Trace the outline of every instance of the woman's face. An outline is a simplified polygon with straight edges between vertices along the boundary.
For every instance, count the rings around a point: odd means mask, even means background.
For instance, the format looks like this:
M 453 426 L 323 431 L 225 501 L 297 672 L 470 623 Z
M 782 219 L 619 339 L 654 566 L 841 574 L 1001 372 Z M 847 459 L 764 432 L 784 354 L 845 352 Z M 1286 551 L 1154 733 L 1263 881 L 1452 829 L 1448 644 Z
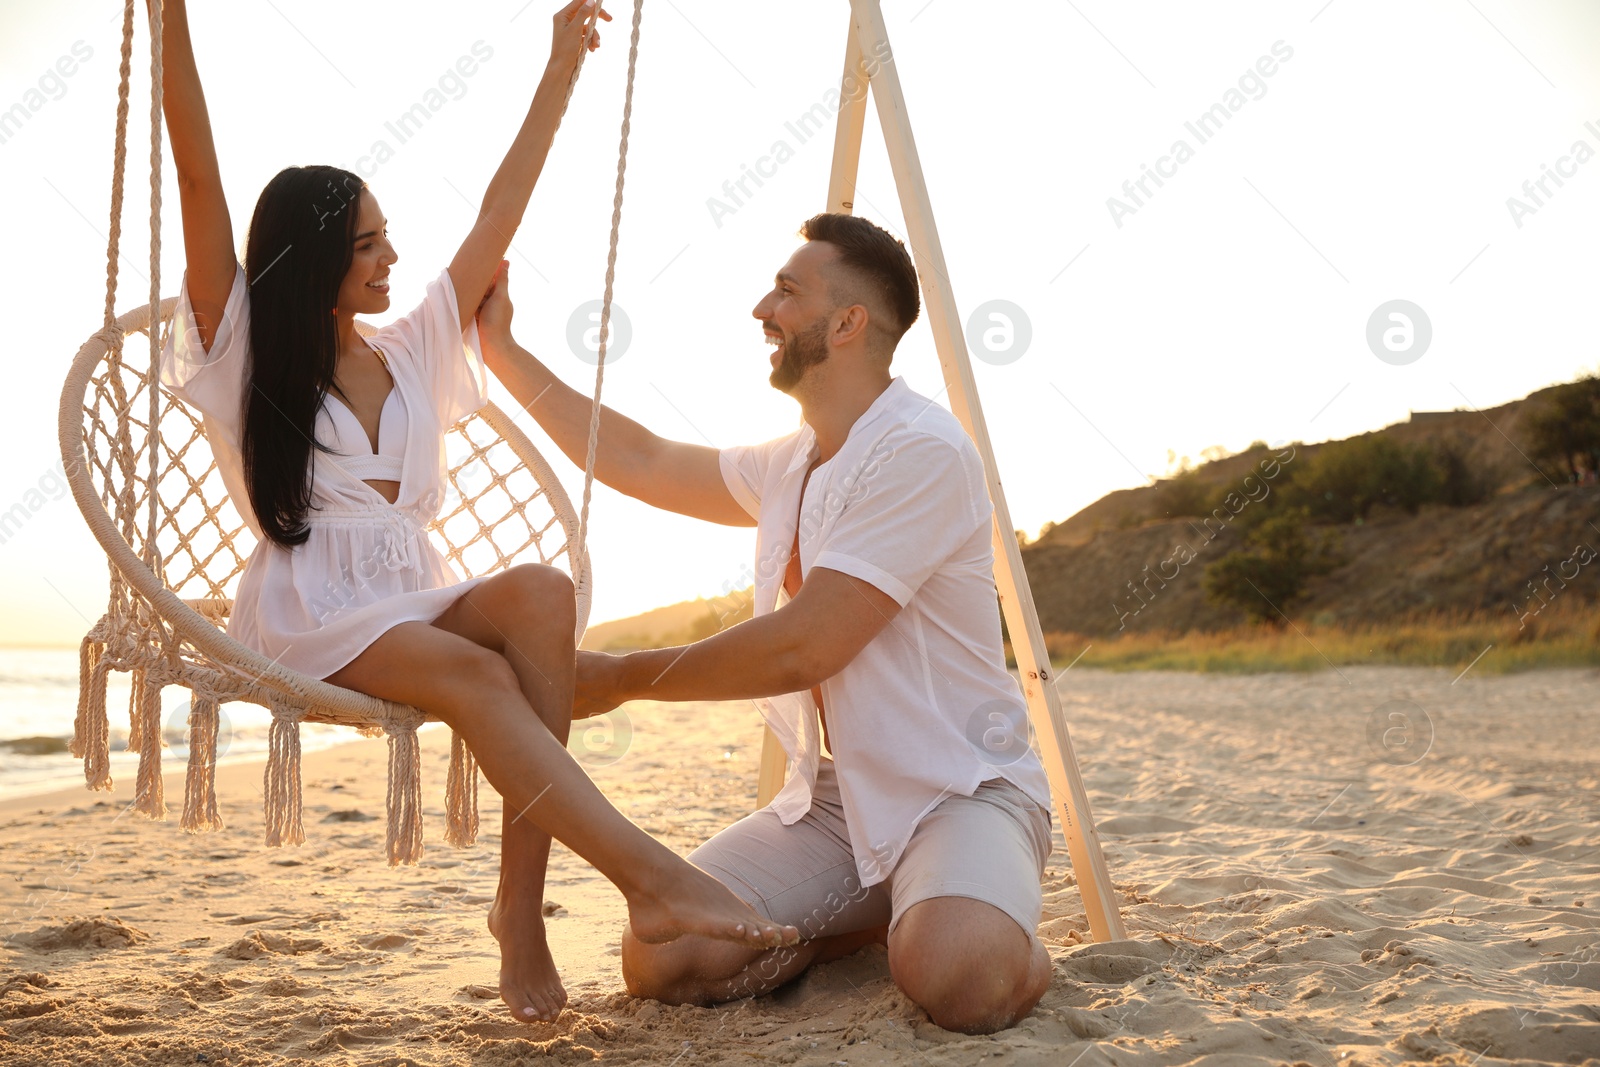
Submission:
M 387 235 L 386 221 L 375 198 L 368 189 L 363 188 L 359 198 L 358 217 L 350 267 L 341 284 L 338 301 L 340 311 L 357 315 L 382 313 L 389 308 L 389 267 L 399 259 Z

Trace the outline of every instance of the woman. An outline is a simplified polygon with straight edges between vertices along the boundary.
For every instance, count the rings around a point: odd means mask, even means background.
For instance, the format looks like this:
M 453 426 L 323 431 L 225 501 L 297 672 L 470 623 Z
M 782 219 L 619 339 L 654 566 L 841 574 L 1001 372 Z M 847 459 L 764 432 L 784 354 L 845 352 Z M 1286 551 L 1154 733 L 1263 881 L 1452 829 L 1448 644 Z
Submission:
M 551 144 L 594 0 L 574 0 L 555 15 L 550 59 L 520 130 L 485 194 L 480 217 L 417 309 L 366 340 L 355 331 L 355 316 L 386 311 L 391 267 L 398 259 L 377 200 L 356 175 L 334 167 L 290 167 L 273 178 L 257 202 L 240 268 L 182 0 L 164 3 L 164 104 L 178 175 L 188 269 L 161 370 L 163 385 L 201 411 L 228 492 L 260 541 L 241 578 L 229 633 L 290 668 L 385 699 L 414 705 L 448 723 L 464 737 L 505 804 L 501 882 L 488 925 L 502 946 L 501 994 L 519 1021 L 553 1020 L 567 1000 L 547 948 L 541 910 L 550 837 L 557 836 L 614 882 L 626 897 L 634 936 L 661 943 L 689 932 L 763 947 L 796 942 L 798 931 L 763 921 L 723 886 L 645 834 L 609 805 L 565 749 L 573 699 L 575 606 L 571 580 L 553 568 L 524 565 L 490 577 L 459 582 L 423 532 L 442 502 L 444 430 L 485 403 L 486 378 L 474 320 L 522 216 Z

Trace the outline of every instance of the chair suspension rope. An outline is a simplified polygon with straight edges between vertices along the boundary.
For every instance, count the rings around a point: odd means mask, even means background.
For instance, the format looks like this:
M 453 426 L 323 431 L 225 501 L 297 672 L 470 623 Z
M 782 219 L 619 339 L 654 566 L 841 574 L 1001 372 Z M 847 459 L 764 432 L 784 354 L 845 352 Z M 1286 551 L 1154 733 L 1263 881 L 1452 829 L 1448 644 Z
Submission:
M 596 375 L 587 445 L 583 494 L 580 509 L 577 545 L 571 558 L 574 568 L 580 567 L 587 550 L 588 523 L 599 435 L 603 381 L 608 344 L 625 177 L 643 0 L 634 0 L 623 118 L 621 126 L 617 171 L 601 317 Z
M 123 34 L 119 75 L 118 103 L 116 117 L 114 157 L 107 257 L 107 287 L 104 314 L 104 326 L 112 328 L 116 320 L 115 307 L 126 157 L 126 141 L 129 104 L 134 17 L 136 0 L 125 0 Z
M 151 308 L 159 308 L 161 299 L 160 289 L 163 67 L 163 25 L 164 5 L 161 0 L 153 0 L 149 5 L 151 40 L 150 189 L 150 261 L 149 294 Z M 144 559 L 159 578 L 165 572 L 157 542 L 160 435 L 159 420 L 160 387 L 158 370 L 161 347 L 161 331 L 153 321 L 148 332 L 150 354 L 147 384 L 149 411 L 146 445 L 149 451 L 148 527 L 144 548 Z

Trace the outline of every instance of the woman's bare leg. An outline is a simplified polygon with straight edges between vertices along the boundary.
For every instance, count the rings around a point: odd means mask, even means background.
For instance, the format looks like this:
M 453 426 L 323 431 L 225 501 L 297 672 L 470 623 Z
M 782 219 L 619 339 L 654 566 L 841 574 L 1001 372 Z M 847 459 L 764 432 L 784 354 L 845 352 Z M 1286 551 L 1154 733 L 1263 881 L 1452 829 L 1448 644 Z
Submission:
M 333 683 L 420 708 L 454 727 L 474 751 L 486 777 L 518 815 L 566 844 L 616 885 L 628 903 L 631 932 L 643 943 L 663 943 L 691 933 L 758 947 L 797 943 L 799 931 L 763 920 L 715 879 L 691 865 L 637 827 L 612 807 L 549 729 L 537 719 L 521 691 L 517 675 L 503 656 L 460 636 L 426 623 L 414 622 L 394 626 L 351 663 L 329 678 Z
M 526 701 L 556 739 L 565 745 L 570 728 L 574 673 L 575 608 L 571 581 L 563 572 L 541 565 L 518 566 L 473 588 L 433 624 L 501 654 L 513 668 Z M 505 802 L 503 808 L 501 868 L 496 898 L 488 917 L 488 927 L 502 947 L 500 993 L 515 1018 L 537 1021 L 555 1020 L 568 1000 L 547 943 L 542 908 L 551 837 Z

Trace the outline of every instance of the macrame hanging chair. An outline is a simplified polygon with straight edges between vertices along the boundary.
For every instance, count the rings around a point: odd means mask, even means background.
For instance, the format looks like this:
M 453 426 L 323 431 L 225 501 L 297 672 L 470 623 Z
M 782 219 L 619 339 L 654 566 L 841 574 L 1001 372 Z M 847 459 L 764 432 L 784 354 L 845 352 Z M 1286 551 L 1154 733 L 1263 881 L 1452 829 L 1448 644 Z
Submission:
M 158 821 L 167 817 L 161 766 L 163 688 L 174 685 L 189 690 L 189 751 L 181 827 L 195 833 L 223 829 L 214 785 L 221 703 L 244 700 L 271 710 L 264 783 L 265 839 L 269 846 L 303 843 L 299 729 L 302 722 L 339 724 L 389 739 L 386 852 L 391 866 L 418 862 L 423 842 L 418 727 L 431 718 L 417 709 L 341 688 L 284 668 L 224 634 L 233 592 L 255 540 L 226 492 L 198 415 L 158 386 L 158 364 L 177 298 L 160 298 L 161 144 L 161 3 L 151 3 L 150 303 L 115 316 L 135 0 L 125 0 L 103 326 L 79 350 L 64 383 L 59 412 L 59 443 L 74 498 L 109 561 L 108 610 L 86 635 L 80 649 L 80 691 L 71 753 L 83 760 L 87 788 L 111 790 L 107 677 L 112 669 L 132 674 L 127 750 L 139 753 L 134 810 Z M 586 540 L 643 0 L 635 1 L 582 510 L 577 513 L 548 464 L 507 414 L 492 403 L 449 429 L 446 444 L 449 492 L 429 535 L 450 562 L 469 576 L 486 575 L 525 561 L 563 566 L 576 584 L 578 638 L 586 628 L 593 589 Z M 459 735 L 453 735 L 446 798 L 446 842 L 460 848 L 474 843 L 478 827 L 476 762 Z M 592 11 L 567 94 L 569 103 L 598 14 Z M 148 345 L 125 345 L 136 334 L 145 334 Z

